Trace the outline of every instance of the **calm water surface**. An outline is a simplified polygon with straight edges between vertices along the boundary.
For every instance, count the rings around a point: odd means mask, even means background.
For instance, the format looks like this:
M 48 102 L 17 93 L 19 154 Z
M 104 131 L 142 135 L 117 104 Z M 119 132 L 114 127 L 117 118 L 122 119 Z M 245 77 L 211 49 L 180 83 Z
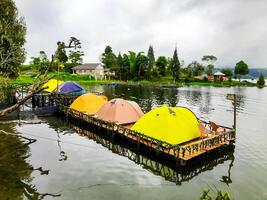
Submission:
M 94 134 L 89 137 L 83 137 L 79 135 L 75 124 L 67 122 L 64 118 L 56 117 L 37 118 L 36 116 L 28 115 L 22 117 L 35 124 L 24 124 L 0 125 L 0 129 L 6 132 L 0 132 L 0 199 L 25 199 L 29 198 L 36 199 L 120 199 L 198 199 L 202 192 L 203 188 L 221 189 L 230 192 L 234 199 L 267 199 L 267 89 L 247 88 L 184 87 L 180 88 L 163 88 L 115 86 L 117 87 L 97 86 L 88 88 L 90 91 L 103 92 L 109 98 L 120 97 L 137 101 L 145 112 L 162 104 L 187 106 L 194 111 L 199 118 L 206 120 L 211 119 L 220 124 L 232 126 L 233 122 L 233 109 L 230 101 L 225 98 L 226 94 L 234 92 L 238 95 L 238 111 L 237 140 L 234 149 L 227 154 L 222 154 L 214 158 L 208 157 L 209 161 L 205 163 L 201 162 L 192 164 L 190 168 L 182 170 L 176 169 L 168 164 L 164 164 L 147 156 L 137 154 L 134 147 L 127 146 L 121 141 L 110 142 L 109 140 Z M 27 140 L 17 137 L 17 135 L 37 140 L 31 144 L 27 145 Z

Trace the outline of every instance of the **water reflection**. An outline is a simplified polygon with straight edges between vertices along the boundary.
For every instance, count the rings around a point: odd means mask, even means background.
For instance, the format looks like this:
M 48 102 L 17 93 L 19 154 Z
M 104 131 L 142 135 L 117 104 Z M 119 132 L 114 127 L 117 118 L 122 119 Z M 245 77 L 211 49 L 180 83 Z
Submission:
M 31 155 L 29 145 L 35 142 L 37 140 L 27 138 L 19 135 L 14 134 L 13 128 L 6 126 L 1 126 L 0 139 L 0 199 L 21 199 L 25 198 L 30 199 L 42 199 L 47 196 L 56 197 L 60 196 L 60 194 L 56 194 L 42 193 L 37 190 L 35 186 L 31 183 L 33 179 L 31 175 L 33 171 L 38 171 L 42 175 L 48 175 L 50 170 L 45 170 L 41 167 L 35 168 L 27 162 L 27 158 Z
M 93 127 L 84 127 L 79 124 L 77 124 L 73 120 L 70 124 L 76 132 L 81 136 L 83 136 L 93 140 L 97 143 L 107 148 L 113 152 L 117 154 L 128 158 L 137 164 L 148 170 L 154 174 L 164 177 L 168 181 L 174 182 L 179 185 L 192 179 L 201 173 L 206 171 L 211 170 L 218 165 L 230 160 L 229 168 L 225 176 L 223 176 L 221 181 L 227 184 L 231 184 L 231 169 L 233 165 L 234 161 L 234 146 L 230 146 L 222 147 L 220 150 L 211 152 L 204 160 L 203 157 L 197 158 L 190 162 L 184 167 L 177 164 L 173 159 L 159 156 L 147 151 L 146 149 L 137 149 L 136 145 L 130 143 L 126 143 L 123 139 L 119 138 L 115 138 L 98 129 L 97 130 Z

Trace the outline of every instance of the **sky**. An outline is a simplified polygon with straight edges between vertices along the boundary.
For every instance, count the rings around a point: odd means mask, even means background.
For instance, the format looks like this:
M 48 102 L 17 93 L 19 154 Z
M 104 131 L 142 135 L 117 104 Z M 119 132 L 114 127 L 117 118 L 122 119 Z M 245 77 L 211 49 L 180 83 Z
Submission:
M 24 17 L 27 25 L 27 42 L 25 46 L 27 52 L 28 62 L 31 56 L 38 56 L 40 50 L 44 50 L 49 56 L 56 51 L 57 41 L 68 42 L 71 35 L 81 40 L 83 52 L 85 53 L 84 62 L 99 62 L 102 53 L 106 45 L 110 45 L 115 53 L 126 53 L 130 51 L 142 51 L 147 54 L 148 47 L 152 44 L 156 57 L 161 55 L 172 57 L 174 49 L 177 45 L 179 59 L 184 61 L 185 65 L 193 61 L 201 61 L 202 55 L 213 55 L 217 57 L 216 67 L 233 67 L 238 61 L 243 60 L 252 68 L 267 68 L 267 0 L 261 0 L 140 0 L 62 0 L 15 0 L 20 15 Z

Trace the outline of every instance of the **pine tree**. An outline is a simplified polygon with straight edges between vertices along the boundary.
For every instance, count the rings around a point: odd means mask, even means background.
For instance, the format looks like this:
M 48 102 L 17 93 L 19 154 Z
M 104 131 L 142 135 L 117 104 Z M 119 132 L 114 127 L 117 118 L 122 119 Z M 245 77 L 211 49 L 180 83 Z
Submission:
M 108 68 L 112 70 L 114 70 L 116 67 L 116 57 L 112 50 L 113 49 L 109 46 L 106 46 L 106 47 L 103 54 L 102 55 L 101 60 L 104 66 L 104 68 Z
M 172 61 L 171 63 L 171 67 L 173 78 L 176 80 L 174 81 L 178 81 L 180 77 L 180 66 L 181 66 L 180 62 L 178 58 L 177 48 L 175 48 Z
M 155 64 L 155 59 L 153 47 L 154 46 L 150 45 L 148 51 L 147 56 L 148 60 L 148 64 L 147 67 L 148 65 L 147 74 L 149 78 L 150 74 L 150 73 L 153 68 L 154 68 Z

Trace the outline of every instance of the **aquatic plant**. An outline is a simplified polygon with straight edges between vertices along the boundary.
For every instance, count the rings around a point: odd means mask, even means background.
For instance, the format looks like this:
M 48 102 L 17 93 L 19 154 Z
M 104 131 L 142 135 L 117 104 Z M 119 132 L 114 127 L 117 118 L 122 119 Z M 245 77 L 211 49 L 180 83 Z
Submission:
M 228 192 L 224 192 L 220 190 L 217 190 L 216 196 L 212 195 L 210 195 L 210 190 L 208 189 L 204 189 L 201 198 L 200 196 L 200 200 L 231 200 L 230 194 Z

